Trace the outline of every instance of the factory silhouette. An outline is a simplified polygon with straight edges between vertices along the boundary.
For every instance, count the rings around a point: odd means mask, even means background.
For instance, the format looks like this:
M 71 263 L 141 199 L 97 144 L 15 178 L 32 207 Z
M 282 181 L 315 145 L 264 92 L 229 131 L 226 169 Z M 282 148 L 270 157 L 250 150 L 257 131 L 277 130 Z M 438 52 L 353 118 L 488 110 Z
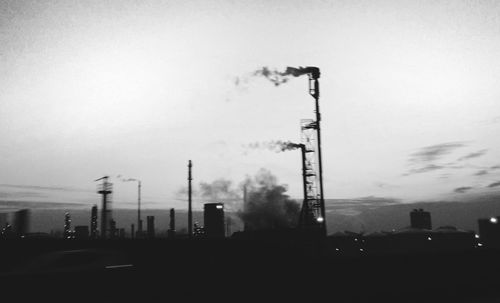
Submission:
M 243 230 L 230 233 L 231 220 L 224 203 L 204 203 L 202 223 L 193 221 L 192 199 L 193 163 L 190 159 L 187 164 L 187 229 L 185 233 L 177 230 L 176 209 L 170 209 L 167 230 L 160 233 L 154 224 L 167 218 L 146 215 L 145 225 L 141 213 L 141 181 L 137 179 L 121 179 L 138 183 L 137 220 L 128 227 L 113 219 L 112 199 L 113 187 L 109 175 L 96 179 L 100 202 L 88 210 L 88 225 L 73 226 L 70 212 L 61 217 L 62 235 L 29 231 L 30 210 L 24 208 L 9 215 L 0 213 L 1 234 L 0 238 L 2 267 L 1 282 L 6 288 L 18 286 L 45 289 L 56 285 L 61 292 L 72 294 L 78 289 L 89 289 L 89 298 L 109 299 L 126 298 L 130 295 L 154 294 L 159 297 L 189 301 L 211 300 L 232 302 L 251 301 L 263 302 L 314 301 L 343 302 L 390 302 L 425 302 L 429 300 L 449 300 L 453 302 L 473 298 L 499 299 L 493 291 L 499 286 L 496 276 L 500 267 L 500 217 L 478 218 L 479 234 L 449 226 L 433 227 L 431 213 L 419 207 L 408 214 L 409 227 L 369 233 L 343 231 L 327 234 L 321 144 L 321 118 L 319 106 L 319 86 L 320 70 L 316 67 L 288 68 L 283 72 L 273 71 L 264 67 L 253 75 L 266 77 L 276 86 L 286 83 L 290 77 L 308 76 L 308 93 L 313 97 L 315 119 L 301 120 L 301 142 L 279 141 L 268 143 L 263 147 L 287 151 L 300 151 L 303 196 L 301 205 L 288 198 L 284 187 L 267 180 L 243 185 L 243 208 L 237 215 L 243 222 Z

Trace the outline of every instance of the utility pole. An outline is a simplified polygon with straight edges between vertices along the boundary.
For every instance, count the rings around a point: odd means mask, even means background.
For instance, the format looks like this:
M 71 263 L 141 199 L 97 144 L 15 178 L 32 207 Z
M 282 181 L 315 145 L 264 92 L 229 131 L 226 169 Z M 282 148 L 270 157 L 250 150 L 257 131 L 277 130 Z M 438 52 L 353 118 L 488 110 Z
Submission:
M 192 186 L 192 162 L 193 161 L 189 160 L 188 167 L 188 232 L 189 238 L 192 238 Z

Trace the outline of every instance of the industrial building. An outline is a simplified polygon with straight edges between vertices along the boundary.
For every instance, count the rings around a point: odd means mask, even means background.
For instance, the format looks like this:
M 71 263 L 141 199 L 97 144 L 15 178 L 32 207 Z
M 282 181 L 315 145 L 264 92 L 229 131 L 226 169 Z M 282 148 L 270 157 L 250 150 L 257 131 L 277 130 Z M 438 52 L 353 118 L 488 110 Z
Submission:
M 430 230 L 432 229 L 431 216 L 430 212 L 425 211 L 422 209 L 414 209 L 410 214 L 411 228 L 420 229 L 425 229 Z
M 23 236 L 29 232 L 29 217 L 30 211 L 27 209 L 23 209 L 16 211 L 14 214 L 14 220 L 13 229 L 14 233 L 18 236 Z
M 154 221 L 155 217 L 153 216 L 147 216 L 147 237 L 150 238 L 154 238 L 155 236 L 155 225 Z
M 224 203 L 205 203 L 204 206 L 204 228 L 206 237 L 225 237 L 225 228 L 224 207 Z
M 489 246 L 493 246 L 497 247 L 500 246 L 500 216 L 496 217 L 478 219 L 479 237 L 482 244 Z

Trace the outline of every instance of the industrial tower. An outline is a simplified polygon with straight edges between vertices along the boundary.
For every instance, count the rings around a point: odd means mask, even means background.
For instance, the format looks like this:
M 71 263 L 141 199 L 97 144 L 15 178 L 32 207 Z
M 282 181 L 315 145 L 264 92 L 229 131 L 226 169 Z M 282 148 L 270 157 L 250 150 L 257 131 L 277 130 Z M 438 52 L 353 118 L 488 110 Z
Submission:
M 320 233 L 326 236 L 325 207 L 323 185 L 322 164 L 320 123 L 321 119 L 319 107 L 319 84 L 320 70 L 316 67 L 306 67 L 297 69 L 289 68 L 289 72 L 295 76 L 307 74 L 309 78 L 309 94 L 314 98 L 315 104 L 315 120 L 310 119 L 301 121 L 301 140 L 305 147 L 305 196 L 301 212 L 301 216 L 299 222 L 300 227 L 307 230 L 319 228 Z
M 112 183 L 108 182 L 109 176 L 105 176 L 94 181 L 98 181 L 102 180 L 102 184 L 99 184 L 97 188 L 97 193 L 103 196 L 102 197 L 101 224 L 101 238 L 105 239 L 108 234 L 108 221 L 112 220 L 111 215 L 111 201 L 112 187 Z

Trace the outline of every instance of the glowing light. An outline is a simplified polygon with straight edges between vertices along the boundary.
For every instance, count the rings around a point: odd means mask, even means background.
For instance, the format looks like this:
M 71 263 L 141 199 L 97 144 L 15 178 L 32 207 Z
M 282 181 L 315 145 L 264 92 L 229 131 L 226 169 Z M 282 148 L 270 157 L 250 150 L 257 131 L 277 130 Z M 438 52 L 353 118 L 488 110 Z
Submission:
M 336 248 L 336 251 L 340 251 L 340 249 L 338 248 Z
M 478 239 L 479 239 L 479 235 L 477 234 L 475 234 L 475 238 Z
M 427 240 L 429 240 L 429 241 L 433 239 L 430 237 L 428 237 Z
M 221 209 L 224 207 L 221 205 L 217 205 L 216 207 L 217 209 Z
M 317 222 L 322 223 L 324 220 L 324 218 L 322 217 L 318 217 L 317 220 Z
M 491 217 L 490 220 L 490 222 L 496 224 L 498 222 L 497 218 L 493 217 Z
M 484 245 L 482 243 L 478 243 L 477 245 L 478 247 L 482 247 Z
M 361 248 L 359 250 L 362 252 L 365 250 Z

